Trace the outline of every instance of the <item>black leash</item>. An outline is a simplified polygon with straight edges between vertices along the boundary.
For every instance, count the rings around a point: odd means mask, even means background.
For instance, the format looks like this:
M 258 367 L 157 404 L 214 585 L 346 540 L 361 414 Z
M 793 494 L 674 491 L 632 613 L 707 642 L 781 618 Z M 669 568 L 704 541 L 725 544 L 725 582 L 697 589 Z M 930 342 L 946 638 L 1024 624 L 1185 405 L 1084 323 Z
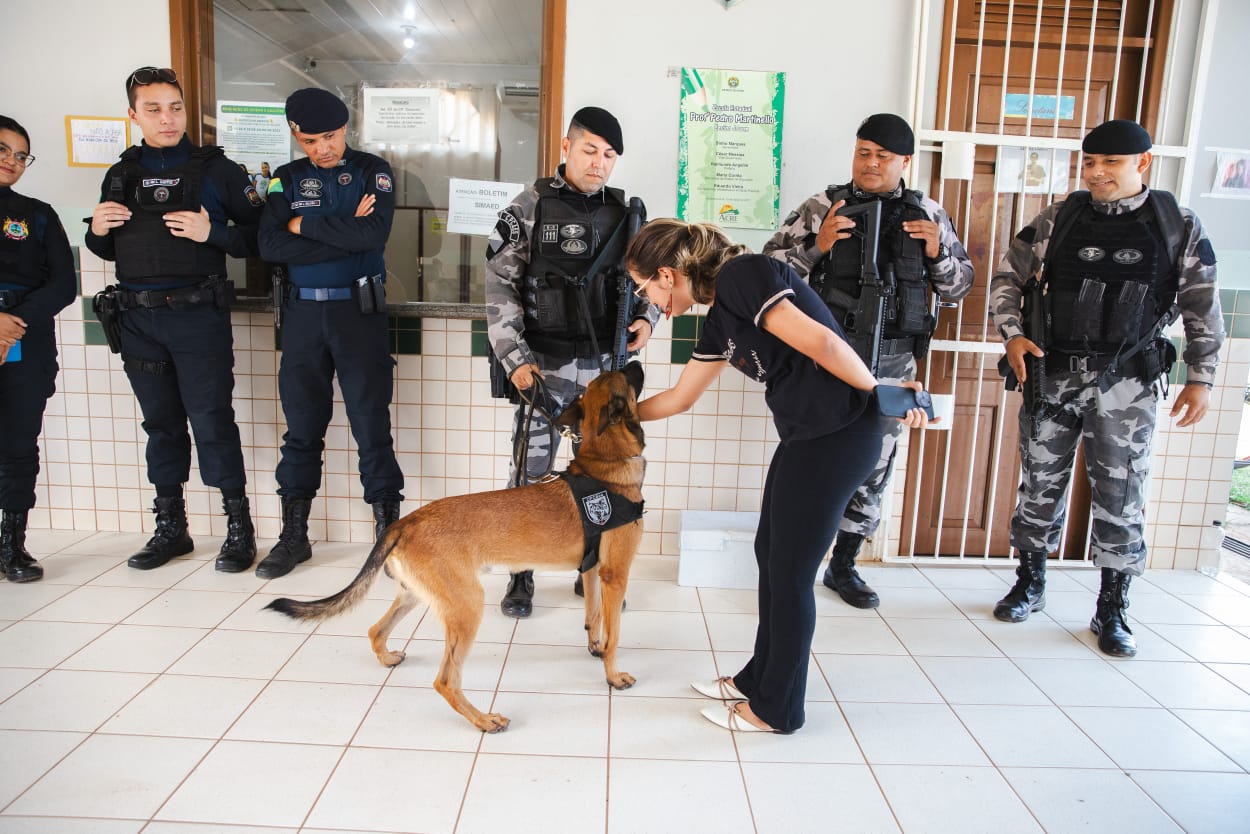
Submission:
M 556 428 L 551 406 L 554 402 L 549 393 L 545 381 L 539 374 L 534 373 L 531 388 L 523 390 L 518 389 L 518 393 L 522 400 L 521 408 L 518 412 L 518 429 L 515 433 L 512 459 L 514 468 L 513 487 L 517 487 L 547 479 L 553 471 L 555 460 L 554 452 Z M 548 443 L 553 452 L 549 457 L 546 471 L 540 477 L 529 480 L 527 473 L 528 453 L 533 419 L 536 410 L 548 419 Z M 572 429 L 563 427 L 559 429 L 561 436 L 569 438 L 574 444 L 580 443 L 582 437 Z

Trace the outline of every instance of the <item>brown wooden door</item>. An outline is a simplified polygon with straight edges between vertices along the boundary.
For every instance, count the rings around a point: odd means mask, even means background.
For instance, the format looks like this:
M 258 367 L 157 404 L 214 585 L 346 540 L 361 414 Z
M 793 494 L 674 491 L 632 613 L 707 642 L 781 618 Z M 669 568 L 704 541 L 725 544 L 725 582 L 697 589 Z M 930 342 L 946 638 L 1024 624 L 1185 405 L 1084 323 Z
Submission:
M 1166 44 L 1172 2 L 1144 0 L 1099 0 L 1090 49 L 1093 0 L 987 0 L 975 3 L 947 1 L 937 113 L 951 115 L 939 129 L 1011 136 L 1080 138 L 1081 132 L 1109 118 L 1137 118 L 1151 129 L 1155 118 L 1163 61 L 1154 44 Z M 955 417 L 951 431 L 927 431 L 923 445 L 914 438 L 909 446 L 908 479 L 900 552 L 907 554 L 914 534 L 916 554 L 983 554 L 1010 556 L 1009 527 L 1015 501 L 1019 467 L 1017 416 L 1021 397 L 1010 391 L 1002 403 L 1003 384 L 993 355 L 934 353 L 929 386 L 936 393 L 956 393 Z M 1052 201 L 1080 187 L 1076 153 L 1066 155 L 1067 181 L 1051 193 L 1027 193 L 1051 187 L 998 191 L 996 179 L 1004 152 L 994 145 L 979 143 L 971 182 L 948 181 L 944 199 L 949 214 L 968 227 L 958 229 L 976 269 L 976 285 L 964 301 L 962 323 L 957 329 L 952 309 L 942 311 L 937 338 L 977 342 L 1000 341 L 983 316 L 990 278 L 1016 230 Z M 1079 457 L 1074 506 L 1065 551 L 1072 558 L 1083 558 L 1088 512 L 1088 486 Z M 1051 99 L 1046 117 L 1014 115 L 1045 104 Z M 938 194 L 937 165 L 929 193 Z

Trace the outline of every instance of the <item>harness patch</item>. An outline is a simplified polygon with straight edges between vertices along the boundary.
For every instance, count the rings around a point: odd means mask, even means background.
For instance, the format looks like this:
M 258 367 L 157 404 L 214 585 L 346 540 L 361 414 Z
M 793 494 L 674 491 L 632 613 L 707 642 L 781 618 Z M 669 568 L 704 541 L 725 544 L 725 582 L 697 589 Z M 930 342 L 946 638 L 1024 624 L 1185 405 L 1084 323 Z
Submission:
M 637 521 L 643 514 L 644 502 L 633 502 L 607 489 L 603 483 L 586 476 L 574 475 L 566 471 L 557 475 L 569 486 L 579 510 L 582 522 L 584 538 L 584 555 L 579 571 L 583 573 L 598 564 L 600 535 L 604 532 Z
M 16 219 L 5 217 L 3 224 L 3 232 L 5 237 L 11 240 L 19 241 L 24 240 L 29 236 L 29 225 L 27 221 L 23 219 Z
M 599 526 L 603 525 L 611 518 L 611 504 L 607 491 L 604 490 L 593 494 L 582 497 L 583 512 L 587 520 Z

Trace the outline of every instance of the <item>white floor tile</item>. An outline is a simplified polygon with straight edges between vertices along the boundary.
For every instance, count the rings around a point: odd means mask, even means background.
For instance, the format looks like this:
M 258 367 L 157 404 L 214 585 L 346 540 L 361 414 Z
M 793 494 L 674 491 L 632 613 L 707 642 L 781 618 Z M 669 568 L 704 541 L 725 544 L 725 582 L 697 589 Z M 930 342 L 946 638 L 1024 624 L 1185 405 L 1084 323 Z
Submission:
M 43 776 L 50 769 L 87 738 L 86 733 L 10 730 L 0 730 L 0 808 L 5 806 Z
M 1094 768 L 1113 766 L 1111 760 L 1059 709 L 1053 706 L 960 705 L 954 708 L 960 719 L 997 766 L 1081 767 Z
M 565 628 L 560 637 L 566 642 L 571 639 L 584 644 L 586 639 L 571 632 L 584 635 L 584 617 L 577 617 L 566 610 L 536 607 L 530 620 L 521 621 L 502 615 L 497 603 L 491 605 L 488 601 L 475 639 L 476 643 L 511 643 L 519 623 L 528 623 L 532 620 L 546 620 L 547 616 L 559 617 Z M 414 639 L 443 641 L 445 634 L 444 626 L 437 616 L 430 612 L 421 618 L 413 634 Z M 418 613 L 415 609 L 408 617 L 413 617 Z M 542 640 L 532 640 L 526 642 L 549 642 Z
M 45 571 L 42 583 L 49 585 L 81 585 L 87 583 L 114 568 L 119 563 L 119 557 L 77 554 L 66 551 L 39 561 Z
M 281 587 L 276 590 L 272 582 L 281 582 L 275 579 L 269 583 L 264 583 L 256 577 L 252 571 L 233 573 L 216 571 L 214 562 L 210 561 L 205 563 L 195 563 L 200 566 L 170 586 L 178 591 L 200 591 L 252 593 L 261 588 L 267 588 L 266 593 L 283 594 Z M 160 567 L 156 572 L 165 569 Z
M 301 599 L 319 599 L 336 593 L 349 585 L 357 575 L 359 568 L 326 566 L 318 563 L 315 545 L 312 559 L 296 567 L 290 574 L 265 582 L 261 589 L 262 593 Z M 379 586 L 385 577 L 379 577 Z
M 171 675 L 162 675 L 153 682 L 109 719 L 99 730 L 106 733 L 219 739 L 251 703 L 265 686 L 265 681 L 233 678 L 194 677 Z
M 9 729 L 92 731 L 98 727 L 153 679 L 152 675 L 115 672 L 99 672 L 52 670 L 0 705 L 0 728 Z
M 232 826 L 225 828 L 219 825 L 202 823 L 192 823 L 160 822 L 150 822 L 143 830 L 143 834 L 290 834 L 291 829 L 279 828 L 264 826 Z M 303 828 L 303 834 L 331 834 L 328 832 L 318 832 L 313 829 Z M 369 832 L 351 832 L 351 834 L 372 834 Z
M 14 624 L 0 633 L 0 666 L 51 668 L 110 628 L 106 624 L 47 622 L 25 620 Z
M 606 757 L 608 752 L 609 699 L 607 695 L 580 695 L 514 692 L 500 692 L 496 697 L 493 709 L 512 720 L 506 732 L 483 735 L 480 749 L 482 753 L 507 754 L 529 754 L 543 756 Z
M 1060 624 L 1046 617 L 1031 617 L 1023 623 L 1006 623 L 995 619 L 978 622 L 977 626 L 1007 657 L 1020 658 L 1039 658 L 1087 659 L 1092 656 L 1090 649 Z
M 116 561 L 122 561 L 139 550 L 150 539 L 150 534 L 110 532 L 96 532 L 61 549 L 63 554 L 80 554 L 119 557 Z
M 117 625 L 61 663 L 59 668 L 98 671 L 163 672 L 209 633 L 207 629 Z
M 1205 664 L 1211 669 L 1239 687 L 1242 691 L 1250 692 L 1250 664 Z
M 1232 596 L 1241 596 L 1246 599 L 1245 595 L 1219 581 L 1196 571 L 1148 570 L 1143 577 L 1144 582 L 1136 584 L 1147 584 L 1172 594 L 1220 594 Z M 1130 586 L 1130 594 L 1138 586 L 1135 584 Z
M 911 655 L 1002 657 L 1002 652 L 971 621 L 960 619 L 918 619 L 903 618 L 889 620 L 889 626 Z
M 1164 707 L 1174 708 L 1232 710 L 1250 710 L 1250 693 L 1246 693 L 1206 667 L 1196 663 L 1170 663 L 1139 660 L 1133 663 L 1119 664 L 1115 667 L 1118 672 L 1131 680 Z
M 605 830 L 604 809 L 607 798 L 607 761 L 602 759 L 570 758 L 506 755 L 490 755 L 484 752 L 476 760 L 456 830 L 457 834 L 547 834 L 560 831 L 601 832 Z M 536 784 L 541 786 L 542 813 L 517 813 L 518 808 L 534 807 Z
M 0 703 L 26 686 L 44 673 L 44 670 L 36 669 L 6 668 L 0 668 Z
M 908 652 L 888 625 L 874 614 L 872 618 L 832 617 L 818 616 L 811 650 L 816 653 L 903 655 Z M 749 651 L 751 643 L 744 647 Z
M 1208 626 L 1152 624 L 1152 629 L 1161 636 L 1195 659 L 1202 662 L 1221 663 L 1250 663 L 1250 638 L 1226 626 Z
M 227 732 L 225 737 L 234 740 L 346 745 L 352 738 L 378 693 L 378 687 L 372 686 L 291 681 L 273 681 L 255 699 Z
M 39 559 L 45 558 L 86 539 L 95 534 L 94 531 L 39 529 L 28 529 L 26 539 L 27 549 Z
M 1088 647 L 1093 655 L 1113 664 L 1131 663 L 1140 660 L 1163 661 L 1181 661 L 1192 662 L 1194 658 L 1170 642 L 1154 630 L 1163 626 L 1152 627 L 1132 620 L 1130 615 L 1130 626 L 1138 646 L 1137 658 L 1122 658 L 1105 655 L 1096 647 L 1098 639 L 1089 628 L 1089 620 L 1059 623 L 1075 638 Z
M 378 660 L 365 636 L 348 637 L 329 635 L 313 634 L 304 642 L 276 675 L 277 680 L 287 680 L 357 684 L 381 685 L 390 674 L 390 667 L 383 666 Z
M 971 589 L 951 588 L 943 590 L 943 594 L 951 603 L 957 607 L 963 616 L 971 620 L 984 620 L 993 619 L 993 610 L 996 603 L 1006 591 L 995 592 L 982 589 Z
M 741 762 L 765 762 L 863 764 L 864 758 L 839 705 L 830 702 L 816 703 L 807 702 L 805 706 L 805 725 L 793 734 L 733 734 Z
M 1133 618 L 1144 623 L 1153 624 L 1220 625 L 1219 621 L 1181 599 L 1170 594 L 1140 594 L 1130 597 L 1130 613 Z M 1250 599 L 1242 598 L 1239 604 L 1250 609 Z M 1217 598 L 1235 602 L 1231 597 L 1222 596 Z
M 218 624 L 220 628 L 228 630 L 297 633 L 307 634 L 319 630 L 318 623 L 311 621 L 296 620 L 272 610 L 266 610 L 265 606 L 279 597 L 271 594 L 253 594 L 227 617 Z M 347 619 L 352 615 L 347 615 L 322 623 L 321 626 Z M 361 604 L 357 610 L 366 608 L 366 604 Z M 363 635 L 366 631 L 362 629 L 356 633 Z
M 739 766 L 736 762 L 619 760 L 614 757 L 611 766 L 608 794 L 608 834 L 752 834 L 757 830 L 753 825 Z
M 1219 771 L 1240 770 L 1238 766 L 1168 710 L 1091 707 L 1067 707 L 1066 713 L 1119 766 L 1126 769 L 1169 769 Z
M 1239 627 L 1250 626 L 1250 598 L 1221 594 L 1202 594 L 1200 595 L 1177 595 L 1176 599 L 1196 608 L 1208 615 L 1216 621 L 1230 626 Z
M 1046 604 L 1043 613 L 1055 621 L 1064 622 L 1088 622 L 1095 612 L 1097 594 L 1083 588 L 1077 591 L 1059 591 L 1046 587 Z M 1133 606 L 1130 616 L 1136 612 L 1136 606 Z M 1032 617 L 1045 618 L 1035 613 Z
M 943 567 L 920 568 L 920 573 L 936 587 L 944 591 L 952 589 L 980 589 L 991 592 L 983 595 L 987 598 L 996 594 L 1000 598 L 1011 586 L 1013 581 L 1005 581 L 1000 572 L 979 566 Z
M 79 819 L 9 816 L 0 816 L 0 834 L 137 834 L 145 830 L 143 821 L 135 820 L 131 821 L 99 819 Z
M 144 571 L 130 568 L 124 561 L 90 581 L 87 586 L 98 586 L 169 589 L 203 567 L 203 562 L 176 559 L 157 569 Z
M 916 661 L 946 700 L 952 704 L 1042 705 L 1050 703 L 1046 695 L 1033 684 L 1011 660 L 1001 658 L 930 657 L 921 655 Z
M 252 678 L 270 678 L 279 670 L 305 640 L 307 636 L 300 634 L 263 633 L 218 630 L 213 631 L 171 667 L 168 671 L 175 674 Z
M 425 640 L 415 639 L 408 642 L 404 648 L 406 655 L 404 660 L 392 669 L 386 685 L 393 686 L 432 687 L 445 653 L 444 640 Z M 511 648 L 507 644 L 478 642 L 474 644 L 463 664 L 462 673 L 462 686 L 466 689 L 494 691 L 498 684 L 505 660 Z M 392 640 L 391 646 L 392 650 L 400 649 L 400 644 Z M 576 651 L 570 647 L 573 658 L 579 657 Z M 587 660 L 594 660 L 583 650 Z
M 751 589 L 698 588 L 698 592 L 703 611 L 711 613 L 758 614 L 758 592 Z M 823 595 L 817 595 L 818 605 Z
M 942 698 L 914 660 L 906 656 L 848 655 L 822 655 L 819 662 L 837 701 L 929 703 L 941 702 Z
M 1118 670 L 1129 665 L 1108 663 L 1100 658 L 1092 658 L 1084 660 L 1061 659 L 1022 658 L 1015 661 L 1018 667 L 1058 706 L 1106 706 L 1151 707 L 1158 706 L 1157 702 L 1130 680 L 1121 675 Z
M 605 672 L 602 660 L 591 655 L 584 647 L 516 644 L 510 648 L 499 686 L 500 690 L 537 693 L 556 693 L 606 696 L 610 688 L 605 679 Z M 623 671 L 638 675 L 629 662 L 639 650 L 618 649 L 617 656 L 618 667 Z
M 205 740 L 106 735 L 94 735 L 77 748 L 5 810 L 17 814 L 128 818 L 149 818 L 211 747 L 211 742 Z
M 636 684 L 629 689 L 612 691 L 613 697 L 691 697 L 690 682 L 697 680 L 711 680 L 727 672 L 718 673 L 716 662 L 719 655 L 707 650 L 630 649 L 618 651 L 618 666 L 636 677 Z M 509 658 L 509 662 L 501 688 L 511 688 L 513 679 L 512 675 L 516 668 L 523 668 L 525 664 L 512 662 L 521 658 L 517 650 L 528 647 L 514 646 Z
M 879 563 L 867 563 L 859 562 L 856 569 L 865 582 L 876 589 L 889 588 L 932 588 L 933 584 L 922 571 L 911 565 L 891 565 Z
M 218 625 L 234 611 L 249 600 L 251 593 L 242 593 L 176 590 L 169 590 L 159 596 L 127 618 L 126 624 L 204 628 L 212 628 Z
M 996 769 L 983 767 L 891 765 L 873 767 L 882 790 L 906 833 L 920 832 L 973 834 L 977 832 L 1041 832 L 1040 826 Z
M 676 612 L 626 611 L 621 617 L 619 647 L 627 649 L 640 648 L 690 650 L 706 650 L 710 648 L 708 630 L 704 623 L 704 616 L 696 613 Z M 575 632 L 581 635 L 581 641 L 570 641 L 585 646 L 584 616 L 578 616 Z M 516 642 L 547 642 L 527 639 L 526 620 L 517 630 Z
M 881 602 L 877 612 L 888 621 L 900 618 L 942 619 L 951 619 L 964 620 L 964 615 L 941 591 L 934 588 L 894 588 L 880 592 Z
M 387 686 L 382 689 L 353 740 L 354 746 L 363 747 L 438 750 L 458 752 L 476 752 L 481 744 L 482 733 L 451 708 L 441 695 L 432 689 Z M 491 711 L 493 693 L 466 689 L 468 699 L 485 712 Z
M 314 625 L 318 634 L 356 637 L 367 643 L 369 630 L 389 609 L 394 599 L 379 600 L 365 599 L 348 612 Z M 391 634 L 391 639 L 399 641 L 411 638 L 419 624 L 429 611 L 426 605 L 420 604 L 396 624 Z M 276 618 L 283 621 L 283 627 L 305 626 L 309 623 L 289 619 L 272 611 L 263 611 L 267 618 Z M 258 595 L 256 608 L 260 609 L 273 598 Z M 439 640 L 442 637 L 440 625 Z
M 639 579 L 631 578 L 626 591 L 627 611 L 666 611 L 701 612 L 700 595 L 698 589 L 678 586 L 669 581 Z
M 0 583 L 0 611 L 7 620 L 18 620 L 28 616 L 72 591 L 72 586 L 49 584 L 41 582 L 16 584 L 5 581 Z
M 1195 710 L 1181 709 L 1172 711 L 1178 717 L 1245 770 L 1250 771 L 1250 712 L 1232 712 L 1221 710 Z
M 223 741 L 213 748 L 155 816 L 161 820 L 229 824 L 297 827 L 302 823 L 343 752 L 342 748 L 299 744 Z M 405 782 L 395 782 L 402 787 L 409 787 Z
M 309 825 L 334 828 L 369 828 L 399 832 L 449 832 L 454 829 L 473 763 L 473 757 L 462 753 L 351 748 L 344 755 L 308 818 Z
M 1002 768 L 1001 772 L 1047 831 L 1056 832 L 1089 831 L 1131 831 L 1137 834 L 1165 834 L 1182 831 L 1126 774 L 1118 770 L 1089 770 L 1046 768 Z
M 826 680 L 821 664 L 814 659 L 809 659 L 807 683 L 804 697 L 805 703 L 822 702 L 832 702 L 834 698 Z M 752 656 L 746 652 L 716 652 L 717 673 L 702 680 L 708 680 L 722 676 L 733 676 L 743 669 Z M 691 677 L 683 690 L 676 693 L 679 697 L 691 697 L 694 690 L 689 686 L 696 678 Z
M 989 765 L 989 760 L 947 705 L 849 703 L 841 705 L 847 720 L 869 764 L 914 764 Z
M 1244 830 L 1244 821 L 1250 818 L 1250 775 L 1242 774 L 1163 772 L 1150 772 L 1136 771 L 1130 775 L 1188 834 L 1226 834 Z
M 73 622 L 115 623 L 120 622 L 154 598 L 159 592 L 152 589 L 85 586 L 75 589 L 29 616 L 29 620 Z
M 688 699 L 664 698 L 631 698 L 613 699 L 611 706 L 610 751 L 613 761 L 613 777 L 615 781 L 615 761 L 621 758 L 698 760 L 703 761 L 735 761 L 736 757 L 732 733 L 715 725 L 700 715 L 700 710 L 712 703 L 707 699 L 695 697 Z
M 743 771 L 757 832 L 797 832 L 836 831 L 841 826 L 851 826 L 859 834 L 891 834 L 901 831 L 869 767 L 861 765 L 771 763 L 744 763 Z M 802 797 L 802 801 L 796 802 L 794 797 Z

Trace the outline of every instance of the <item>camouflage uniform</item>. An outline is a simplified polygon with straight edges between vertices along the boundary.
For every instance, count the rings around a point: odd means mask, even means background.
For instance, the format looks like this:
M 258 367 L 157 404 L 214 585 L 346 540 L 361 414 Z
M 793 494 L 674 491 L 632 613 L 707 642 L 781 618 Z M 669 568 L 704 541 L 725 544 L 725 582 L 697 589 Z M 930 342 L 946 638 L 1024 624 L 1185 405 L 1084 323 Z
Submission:
M 808 199 L 788 217 L 763 249 L 763 253 L 786 262 L 805 278 L 818 271 L 825 256 L 816 246 L 816 238 L 822 224 L 832 205 L 827 191 L 821 191 Z M 866 537 L 872 535 L 880 524 L 881 499 L 893 470 L 902 424 L 893 418 L 883 420 L 883 443 L 878 462 L 871 474 L 855 493 L 840 524 L 840 531 Z M 939 225 L 939 243 L 945 245 L 950 254 L 928 264 L 928 278 L 935 292 L 943 298 L 955 300 L 962 298 L 972 289 L 974 278 L 973 266 L 947 214 L 940 204 L 926 197 L 922 203 L 927 217 Z M 910 351 L 891 355 L 881 354 L 877 377 L 884 382 L 915 380 L 917 371 L 916 360 Z M 903 197 L 902 184 L 882 199 L 891 200 Z M 873 196 L 852 186 L 856 198 L 868 198 Z
M 509 377 L 518 367 L 534 363 L 542 372 L 553 416 L 558 416 L 611 361 L 611 344 L 602 345 L 603 353 L 599 358 L 578 357 L 566 362 L 532 350 L 526 341 L 524 331 L 524 311 L 536 305 L 536 279 L 526 274 L 531 254 L 531 239 L 539 193 L 533 185 L 521 193 L 500 215 L 500 220 L 488 241 L 485 298 L 487 307 L 488 335 L 492 349 Z M 560 436 L 550 432 L 547 418 L 535 410 L 531 424 L 525 483 L 539 478 L 549 471 L 559 446 Z M 645 316 L 653 329 L 659 317 L 658 308 L 647 304 Z M 563 179 L 563 165 L 552 182 L 556 189 L 573 188 Z M 522 408 L 518 406 L 513 439 L 522 431 Z M 515 465 L 514 461 L 509 468 L 509 485 L 515 482 Z
M 1042 419 L 1034 439 L 1032 415 L 1020 411 L 1021 480 L 1010 540 L 1020 552 L 1050 553 L 1058 548 L 1076 442 L 1083 441 L 1092 495 L 1091 553 L 1095 565 L 1137 577 L 1145 569 L 1144 506 L 1159 388 L 1157 383 L 1113 371 L 1051 370 L 1048 365 Z M 1187 382 L 1212 386 L 1224 336 L 1222 312 L 1216 285 L 1215 254 L 1198 218 L 1189 209 L 1181 209 L 1186 234 L 1178 265 L 1178 300 L 1187 341 L 1183 357 L 1188 369 Z M 1061 202 L 1051 205 L 1016 235 L 992 280 L 990 303 L 994 324 L 1005 341 L 1025 334 L 1021 311 L 1023 290 L 1029 279 L 1039 276 Z M 1111 203 L 1090 203 L 1099 214 L 1116 215 L 1141 209 L 1148 200 L 1148 189 L 1138 195 Z

